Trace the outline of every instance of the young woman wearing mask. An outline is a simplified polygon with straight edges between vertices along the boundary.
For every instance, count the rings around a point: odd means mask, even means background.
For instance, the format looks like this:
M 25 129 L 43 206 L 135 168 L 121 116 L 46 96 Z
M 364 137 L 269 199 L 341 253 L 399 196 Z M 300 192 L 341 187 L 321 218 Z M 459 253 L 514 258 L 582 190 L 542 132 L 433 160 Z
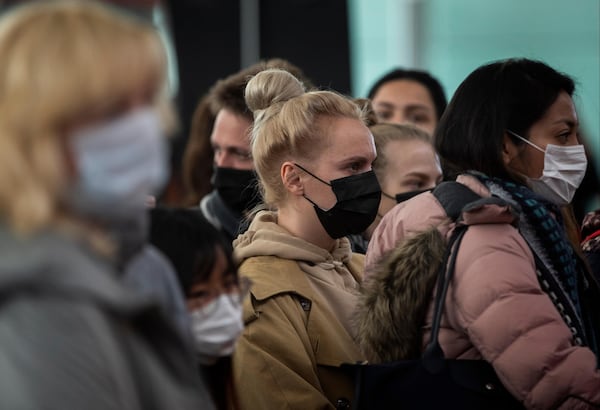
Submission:
M 447 358 L 466 359 L 484 359 L 491 363 L 507 389 L 529 409 L 586 409 L 600 407 L 600 374 L 597 369 L 600 337 L 600 287 L 577 256 L 577 251 L 568 240 L 559 207 L 570 201 L 585 172 L 587 159 L 577 136 L 578 118 L 572 99 L 574 84 L 571 79 L 541 62 L 524 59 L 511 59 L 484 65 L 469 75 L 457 89 L 436 131 L 435 143 L 446 179 L 455 179 L 483 197 L 495 196 L 506 202 L 506 206 L 488 205 L 470 211 L 468 217 L 486 223 L 470 226 L 458 250 L 454 277 L 446 300 L 440 333 L 440 344 Z M 396 244 L 415 233 L 435 226 L 443 235 L 448 234 L 452 227 L 446 223 L 444 211 L 431 194 L 425 193 L 399 205 L 385 216 L 375 231 L 367 253 L 369 267 Z M 416 341 L 419 352 L 427 341 L 431 320 L 430 314 L 423 323 L 416 324 L 423 338 Z M 395 300 L 403 302 L 407 288 L 389 290 Z M 366 327 L 375 336 L 377 323 L 366 313 Z M 380 279 L 395 273 L 383 271 Z M 382 295 L 381 304 L 392 303 Z M 431 294 L 425 301 L 431 303 Z
M 184 342 L 149 299 L 125 287 L 116 271 L 124 249 L 129 242 L 121 228 L 144 218 L 147 196 L 156 193 L 166 180 L 168 156 L 163 135 L 165 128 L 159 108 L 170 106 L 164 96 L 166 57 L 159 37 L 151 25 L 108 6 L 91 1 L 30 2 L 5 12 L 0 21 L 0 234 L 0 290 L 3 302 L 0 323 L 1 401 L 4 408 L 168 409 L 214 408 L 190 362 Z
M 410 124 L 380 123 L 369 127 L 374 139 L 378 155 L 373 165 L 373 169 L 381 186 L 382 196 L 377 215 L 372 224 L 363 233 L 349 237 L 355 252 L 365 253 L 372 234 L 382 217 L 397 204 L 427 190 L 434 188 L 442 179 L 441 167 L 433 146 L 432 139 L 426 132 Z
M 252 136 L 252 154 L 265 202 L 272 210 L 258 212 L 246 232 L 234 241 L 235 256 L 241 261 L 240 274 L 253 279 L 251 295 L 244 302 L 244 318 L 246 326 L 234 355 L 234 369 L 241 403 L 246 408 L 293 408 L 322 409 L 349 406 L 353 393 L 352 382 L 337 367 L 344 362 L 354 362 L 362 359 L 351 333 L 350 315 L 362 275 L 364 256 L 352 253 L 346 235 L 361 232 L 375 219 L 380 199 L 380 188 L 371 166 L 376 154 L 374 143 L 359 107 L 349 99 L 330 91 L 307 92 L 299 81 L 287 71 L 269 69 L 258 74 L 250 80 L 246 88 L 246 102 L 255 115 Z
M 398 68 L 388 72 L 378 79 L 368 92 L 368 99 L 372 100 L 373 108 L 379 121 L 403 124 L 412 124 L 432 135 L 446 107 L 447 101 L 443 88 L 438 80 L 425 71 Z
M 248 289 L 249 282 L 247 278 L 238 278 L 237 265 L 233 260 L 231 244 L 218 229 L 203 217 L 199 210 L 195 209 L 158 207 L 151 210 L 151 230 L 150 241 L 167 256 L 174 266 L 182 290 L 185 296 L 188 311 L 190 315 L 191 336 L 200 371 L 207 383 L 218 409 L 222 410 L 239 408 L 232 377 L 231 355 L 235 348 L 237 340 L 243 329 L 241 300 Z

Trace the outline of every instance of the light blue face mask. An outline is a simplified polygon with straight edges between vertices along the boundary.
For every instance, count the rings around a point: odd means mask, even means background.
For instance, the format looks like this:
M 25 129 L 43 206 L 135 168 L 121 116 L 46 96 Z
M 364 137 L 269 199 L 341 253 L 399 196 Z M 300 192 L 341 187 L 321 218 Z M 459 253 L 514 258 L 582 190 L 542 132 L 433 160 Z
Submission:
M 71 137 L 70 142 L 76 165 L 76 179 L 67 192 L 66 203 L 78 214 L 102 222 L 114 222 L 124 220 L 129 220 L 137 214 L 144 212 L 148 196 L 155 194 L 164 186 L 168 176 L 168 152 L 166 142 L 161 130 L 158 117 L 154 109 L 145 107 L 126 114 L 116 119 L 78 131 Z

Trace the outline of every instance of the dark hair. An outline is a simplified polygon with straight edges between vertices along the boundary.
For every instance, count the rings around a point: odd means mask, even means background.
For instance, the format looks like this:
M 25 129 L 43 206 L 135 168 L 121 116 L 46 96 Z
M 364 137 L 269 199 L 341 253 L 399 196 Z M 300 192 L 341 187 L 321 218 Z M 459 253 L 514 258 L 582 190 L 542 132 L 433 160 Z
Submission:
M 476 170 L 493 177 L 507 178 L 514 180 L 519 178 L 507 171 L 502 158 L 502 148 L 505 131 L 510 130 L 526 138 L 528 131 L 533 124 L 540 119 L 562 91 L 572 96 L 575 87 L 572 79 L 564 74 L 558 72 L 542 62 L 528 59 L 508 59 L 494 62 L 481 66 L 474 71 L 459 85 L 438 125 L 434 134 L 435 147 L 440 157 L 445 179 L 452 179 L 459 173 L 469 170 Z
M 227 270 L 237 276 L 237 267 L 233 259 L 232 245 L 201 213 L 199 209 L 169 207 L 161 206 L 151 209 L 150 242 L 156 246 L 160 251 L 164 253 L 174 266 L 183 293 L 187 296 L 191 287 L 194 283 L 208 279 L 216 261 L 218 248 L 222 250 L 227 262 Z
M 237 266 L 233 258 L 232 245 L 217 228 L 216 228 L 203 216 L 198 208 L 184 208 L 160 206 L 150 210 L 151 219 L 150 236 L 150 242 L 166 255 L 175 268 L 178 279 L 184 295 L 188 295 L 193 284 L 208 279 L 216 262 L 218 249 L 222 250 L 227 262 L 227 272 L 238 277 Z M 232 374 L 231 356 L 220 357 L 214 364 L 206 366 L 207 375 L 206 380 L 217 409 L 239 409 L 238 399 L 235 390 Z
M 375 95 L 378 91 L 380 87 L 389 82 L 399 80 L 407 80 L 414 81 L 421 84 L 428 90 L 434 104 L 436 111 L 437 119 L 439 120 L 445 110 L 447 104 L 447 100 L 441 83 L 435 78 L 425 71 L 397 68 L 382 76 L 369 90 L 367 97 L 372 100 Z

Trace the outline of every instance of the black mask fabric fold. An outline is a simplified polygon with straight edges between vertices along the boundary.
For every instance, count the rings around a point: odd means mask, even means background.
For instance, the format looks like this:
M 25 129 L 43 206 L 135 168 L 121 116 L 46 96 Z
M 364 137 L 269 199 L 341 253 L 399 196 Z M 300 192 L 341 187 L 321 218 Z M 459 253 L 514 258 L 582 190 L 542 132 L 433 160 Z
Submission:
M 307 197 L 304 197 L 313 204 L 316 213 L 322 225 L 331 238 L 337 239 L 352 234 L 362 233 L 375 220 L 381 198 L 381 190 L 376 175 L 372 170 L 359 174 L 332 180 L 329 184 L 300 166 L 295 164 L 300 168 L 325 184 L 330 185 L 337 199 L 336 203 L 330 210 L 323 210 Z
M 428 192 L 433 190 L 431 188 L 429 189 L 415 190 L 397 194 L 395 195 L 395 199 L 397 203 L 400 203 L 412 198 L 424 192 Z
M 255 171 L 251 170 L 243 170 L 231 168 L 216 167 L 213 176 L 213 185 L 224 202 L 230 209 L 240 214 L 253 208 L 262 201 L 258 188 L 258 183 Z

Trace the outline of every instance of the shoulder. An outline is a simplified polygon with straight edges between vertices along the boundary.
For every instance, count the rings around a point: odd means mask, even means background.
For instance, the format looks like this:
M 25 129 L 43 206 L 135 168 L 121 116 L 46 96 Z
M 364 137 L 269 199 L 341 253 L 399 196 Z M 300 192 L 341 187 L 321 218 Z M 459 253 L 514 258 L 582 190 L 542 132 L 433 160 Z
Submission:
M 240 275 L 248 277 L 252 281 L 251 294 L 258 300 L 263 300 L 281 294 L 287 294 L 294 293 L 310 299 L 312 294 L 309 284 L 296 261 L 272 256 L 254 256 L 244 260 L 239 269 Z
M 432 227 L 439 227 L 447 218 L 442 206 L 431 192 L 425 192 L 397 205 L 393 208 L 384 216 L 374 232 L 369 243 L 365 261 L 366 267 L 366 271 L 370 271 L 372 267 L 382 256 L 395 247 L 398 242 L 408 237 Z
M 147 244 L 142 250 L 126 267 L 123 274 L 124 282 L 135 290 L 143 292 L 159 298 L 163 301 L 171 301 L 174 299 L 183 299 L 183 295 L 181 291 L 175 270 L 169 259 L 151 244 Z

